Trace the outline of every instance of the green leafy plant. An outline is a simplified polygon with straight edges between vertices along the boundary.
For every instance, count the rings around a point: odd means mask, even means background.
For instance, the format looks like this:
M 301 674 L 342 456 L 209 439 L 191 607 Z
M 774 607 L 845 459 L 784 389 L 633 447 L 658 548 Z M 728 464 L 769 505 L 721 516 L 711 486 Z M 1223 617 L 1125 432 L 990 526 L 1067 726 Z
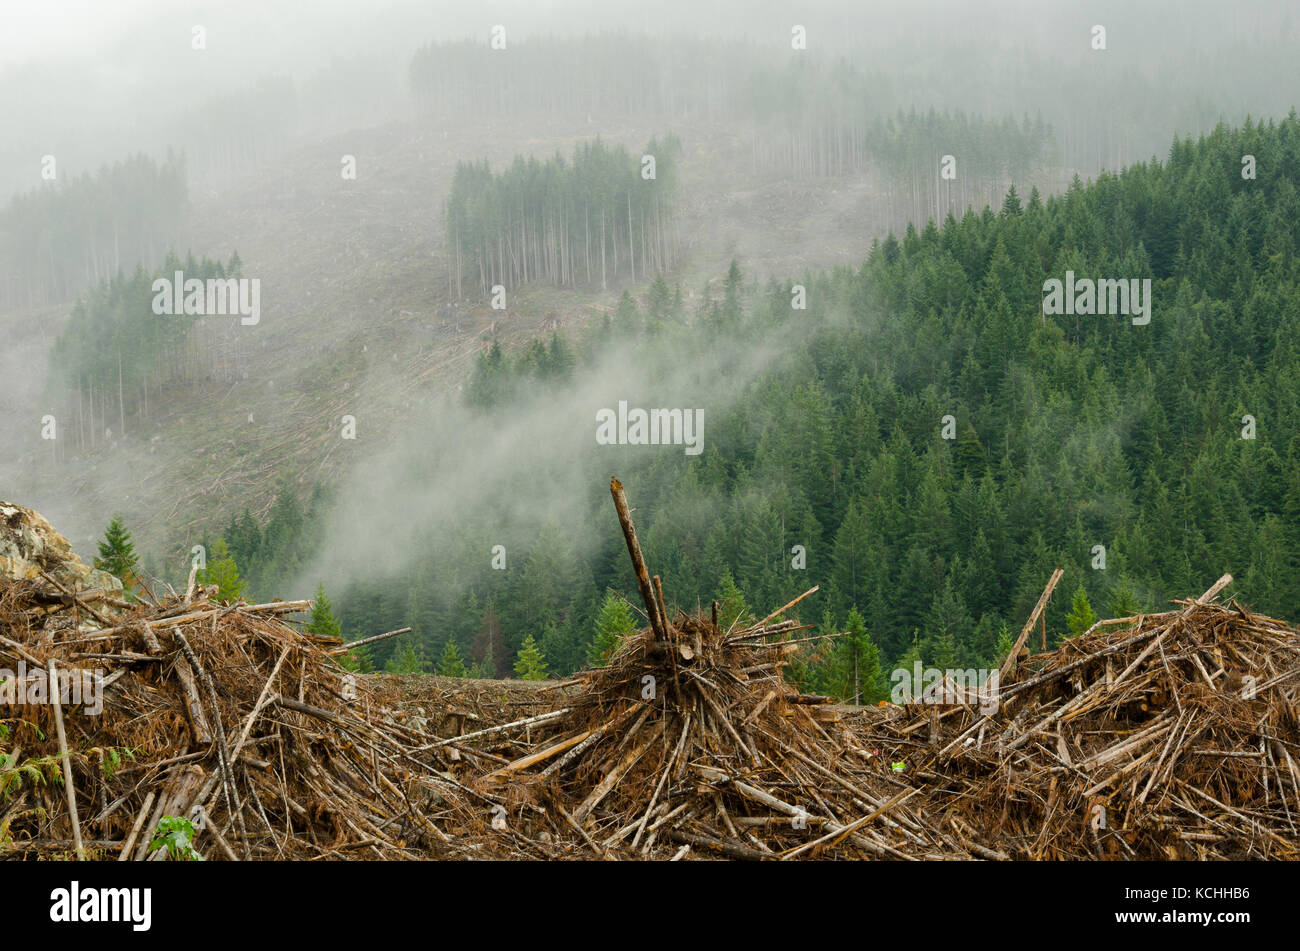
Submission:
M 16 791 L 25 779 L 35 786 L 51 780 L 57 783 L 61 782 L 58 756 L 51 756 L 31 758 L 18 762 L 15 753 L 0 752 L 0 801 L 7 800 L 12 793 Z
M 25 781 L 36 787 L 46 782 L 61 784 L 62 778 L 59 772 L 59 756 L 30 757 L 20 762 L 17 751 L 0 751 L 0 803 L 7 802 Z M 0 816 L 0 851 L 10 842 L 9 830 L 13 822 L 26 815 L 44 813 L 41 807 L 11 810 Z M 0 739 L 6 738 L 9 730 L 0 723 Z
M 101 756 L 101 770 L 104 778 L 111 778 L 120 767 L 127 761 L 135 762 L 135 749 L 124 747 L 109 747 L 107 748 L 92 748 L 89 752 L 99 752 Z
M 0 750 L 0 803 L 7 800 L 15 793 L 25 780 L 34 785 L 50 782 L 61 785 L 62 779 L 59 769 L 60 757 L 56 755 L 28 758 L 19 762 L 20 749 L 10 751 Z M 8 741 L 13 731 L 11 723 L 28 728 L 38 739 L 44 740 L 45 736 L 33 723 L 23 720 L 11 720 L 7 722 L 0 721 L 0 742 Z
M 193 843 L 196 831 L 192 822 L 184 817 L 172 816 L 163 816 L 148 846 L 150 854 L 161 848 L 166 848 L 171 859 L 181 861 L 205 861 L 204 857 L 194 848 Z

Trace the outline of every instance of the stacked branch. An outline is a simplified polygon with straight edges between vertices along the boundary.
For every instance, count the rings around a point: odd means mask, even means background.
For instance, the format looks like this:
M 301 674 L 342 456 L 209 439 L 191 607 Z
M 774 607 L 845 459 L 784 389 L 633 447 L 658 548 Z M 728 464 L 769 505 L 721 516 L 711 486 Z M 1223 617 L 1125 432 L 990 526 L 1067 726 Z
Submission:
M 604 667 L 589 672 L 561 715 L 529 724 L 532 735 L 520 754 L 483 778 L 484 791 L 505 790 L 515 807 L 509 822 L 520 823 L 524 837 L 561 845 L 571 853 L 611 858 L 692 854 L 743 859 L 773 859 L 827 856 L 901 858 L 973 856 L 957 835 L 936 829 L 921 810 L 913 789 L 891 778 L 886 768 L 839 726 L 828 697 L 801 695 L 785 682 L 782 670 L 800 644 L 791 637 L 804 628 L 779 617 L 808 595 L 739 630 L 723 631 L 712 616 L 678 613 L 670 621 L 658 576 L 651 576 L 639 546 L 621 485 L 614 479 L 611 487 L 650 626 L 627 640 Z
M 997 711 L 983 715 L 975 705 L 901 707 L 862 729 L 863 738 L 909 766 L 904 774 L 948 825 L 976 831 L 980 842 L 1029 859 L 1292 859 L 1300 856 L 1300 639 L 1284 622 L 1212 600 L 1232 579 L 1226 575 L 1202 596 L 1170 612 L 1098 622 L 1087 632 L 1019 666 L 1000 686 Z
M 0 790 L 0 854 L 7 858 L 82 857 L 141 859 L 163 855 L 149 849 L 153 833 L 168 815 L 189 819 L 198 831 L 193 844 L 208 859 L 435 856 L 456 854 L 460 846 L 440 825 L 462 826 L 488 807 L 445 771 L 445 752 L 420 747 L 435 738 L 383 703 L 375 685 L 335 664 L 339 641 L 302 632 L 285 623 L 284 616 L 306 610 L 311 602 L 219 605 L 207 600 L 211 592 L 128 608 L 113 619 L 100 613 L 95 627 L 77 624 L 73 612 L 86 613 L 85 601 L 30 581 L 0 582 L 0 720 L 3 725 L 7 788 Z
M 1056 650 L 1029 657 L 1027 645 L 1061 573 L 1054 573 L 994 686 L 944 685 L 908 705 L 852 712 L 787 684 L 784 667 L 809 637 L 790 613 L 815 588 L 763 618 L 720 627 L 716 610 L 691 614 L 671 609 L 643 554 L 621 484 L 610 486 L 648 623 L 602 666 L 559 684 L 354 676 L 337 664 L 345 645 L 298 630 L 287 619 L 310 603 L 215 604 L 212 588 L 135 606 L 48 573 L 0 585 L 0 856 L 150 859 L 152 836 L 166 816 L 189 818 L 200 828 L 194 846 L 207 858 L 564 858 L 1165 859 L 1300 858 L 1300 640 L 1287 624 L 1215 599 L 1231 579 L 1168 612 L 1101 622 Z

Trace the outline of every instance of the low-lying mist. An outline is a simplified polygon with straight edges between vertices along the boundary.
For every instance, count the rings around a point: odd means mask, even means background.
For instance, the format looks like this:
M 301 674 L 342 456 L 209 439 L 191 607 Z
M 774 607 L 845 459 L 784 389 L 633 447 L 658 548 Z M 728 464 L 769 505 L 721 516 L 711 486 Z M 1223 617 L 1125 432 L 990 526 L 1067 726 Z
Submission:
M 321 550 L 290 589 L 308 592 L 323 578 L 339 591 L 354 583 L 441 572 L 469 579 L 488 567 L 494 545 L 505 545 L 507 560 L 545 526 L 559 527 L 572 554 L 585 560 L 619 534 L 607 488 L 611 475 L 624 479 L 634 510 L 641 499 L 634 473 L 653 467 L 680 468 L 708 458 L 722 425 L 738 398 L 767 372 L 796 357 L 807 312 L 792 310 L 789 317 L 764 334 L 730 336 L 707 344 L 688 327 L 676 327 L 659 337 L 620 341 L 618 326 L 612 328 L 614 339 L 588 362 L 580 360 L 563 386 L 529 383 L 511 401 L 488 411 L 454 396 L 429 402 L 386 437 L 385 444 L 371 448 L 338 489 Z M 686 443 L 653 445 L 602 445 L 597 443 L 598 413 L 606 409 L 618 415 L 620 401 L 632 410 L 676 409 L 695 414 L 702 437 L 702 456 Z M 452 543 L 467 532 L 478 543 L 468 551 Z

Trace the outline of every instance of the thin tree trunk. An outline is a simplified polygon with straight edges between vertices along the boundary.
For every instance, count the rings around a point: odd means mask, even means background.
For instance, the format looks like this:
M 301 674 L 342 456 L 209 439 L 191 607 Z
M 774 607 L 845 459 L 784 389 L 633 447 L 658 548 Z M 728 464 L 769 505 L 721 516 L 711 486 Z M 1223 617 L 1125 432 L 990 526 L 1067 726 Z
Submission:
M 118 355 L 119 398 L 119 409 L 121 437 L 125 437 L 125 426 L 124 407 L 121 358 L 121 353 L 119 348 Z

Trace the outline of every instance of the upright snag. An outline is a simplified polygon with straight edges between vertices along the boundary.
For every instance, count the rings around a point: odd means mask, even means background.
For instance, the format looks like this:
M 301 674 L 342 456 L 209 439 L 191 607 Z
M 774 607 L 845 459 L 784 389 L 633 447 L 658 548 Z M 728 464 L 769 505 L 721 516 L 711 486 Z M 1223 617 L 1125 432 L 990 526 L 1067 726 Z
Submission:
M 658 603 L 652 587 L 649 573 L 631 517 L 631 513 L 622 484 L 616 477 L 611 477 L 610 489 L 638 584 L 654 639 L 665 643 L 668 639 L 667 620 L 660 613 Z

